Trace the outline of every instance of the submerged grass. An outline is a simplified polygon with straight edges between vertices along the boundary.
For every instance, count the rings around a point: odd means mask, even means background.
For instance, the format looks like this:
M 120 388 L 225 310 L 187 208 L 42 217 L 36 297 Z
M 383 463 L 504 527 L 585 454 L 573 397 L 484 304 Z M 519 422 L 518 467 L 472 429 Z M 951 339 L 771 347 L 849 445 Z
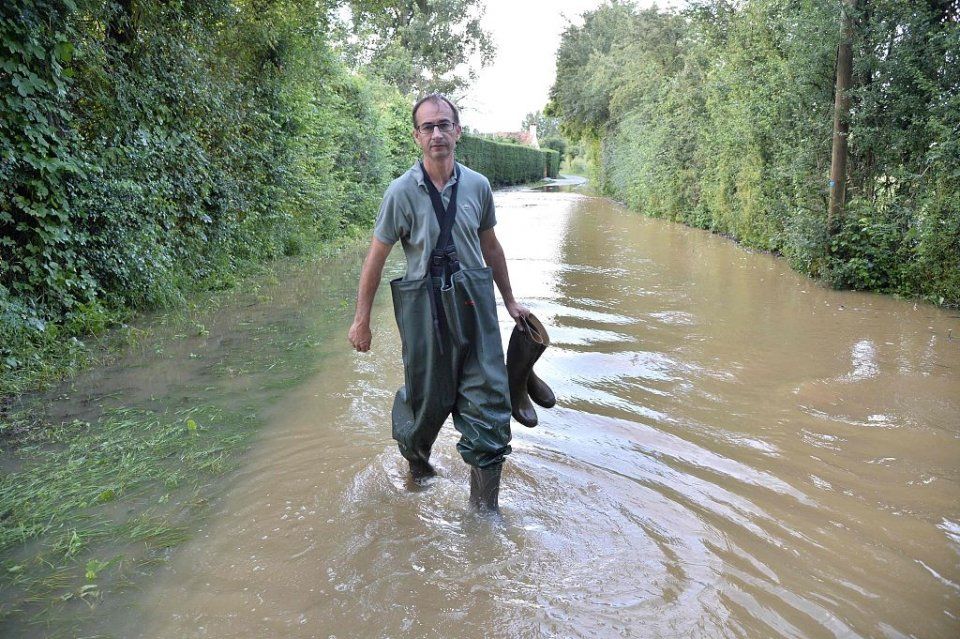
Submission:
M 331 348 L 328 328 L 345 326 L 351 312 L 345 293 L 329 293 L 346 287 L 341 268 L 326 268 L 325 281 L 310 280 L 310 285 L 327 287 L 323 302 L 311 308 L 276 309 L 272 297 L 279 290 L 289 290 L 290 278 L 318 274 L 317 265 L 353 242 L 325 245 L 287 262 L 252 269 L 229 290 L 198 291 L 179 306 L 148 319 L 143 327 L 119 326 L 84 345 L 50 346 L 63 360 L 45 367 L 50 376 L 38 376 L 37 369 L 3 383 L 0 406 L 0 636 L 75 636 L 74 629 L 121 600 L 113 596 L 135 588 L 169 557 L 170 550 L 190 537 L 224 485 L 218 478 L 235 468 L 261 422 L 256 411 L 311 374 L 324 350 Z M 132 352 L 149 365 L 172 366 L 178 373 L 176 382 L 155 379 L 151 367 L 140 372 L 151 388 L 135 401 L 126 389 L 98 387 L 68 401 L 81 412 L 65 420 L 50 416 L 49 406 L 74 392 L 66 386 L 62 396 L 28 394 L 87 367 L 105 364 Z M 210 335 L 212 324 L 230 317 L 229 335 Z M 137 371 L 120 368 L 124 378 Z M 265 306 L 271 313 L 252 314 Z M 203 346 L 208 337 L 217 347 Z
M 0 625 L 26 613 L 40 620 L 68 601 L 81 600 L 92 605 L 124 575 L 123 564 L 152 561 L 157 553 L 185 541 L 194 510 L 209 497 L 204 489 L 211 479 L 232 467 L 249 438 L 257 420 L 227 413 L 216 407 L 202 406 L 166 413 L 156 413 L 126 409 L 112 410 L 95 424 L 77 421 L 58 427 L 30 430 L 15 452 L 6 454 L 20 462 L 20 470 L 0 477 Z

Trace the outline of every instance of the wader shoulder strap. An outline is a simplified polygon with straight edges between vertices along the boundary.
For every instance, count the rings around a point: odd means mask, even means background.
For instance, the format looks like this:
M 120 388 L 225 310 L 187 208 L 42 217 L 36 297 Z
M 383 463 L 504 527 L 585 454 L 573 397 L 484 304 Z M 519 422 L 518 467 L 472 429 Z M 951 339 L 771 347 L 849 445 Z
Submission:
M 447 208 L 443 207 L 442 198 L 426 171 L 421 160 L 421 168 L 436 217 L 440 228 L 440 233 L 434 251 L 434 263 L 441 256 L 452 257 L 457 264 L 457 268 L 451 271 L 459 270 L 459 264 L 456 258 L 455 247 L 452 237 L 452 229 L 456 218 L 458 189 L 460 180 L 460 171 L 459 166 L 455 164 L 456 181 L 453 186 Z
M 455 164 L 456 180 L 452 188 L 450 199 L 446 208 L 443 207 L 442 198 L 426 171 L 421 160 L 421 168 L 431 201 L 440 229 L 438 239 L 431 256 L 428 278 L 438 277 L 449 283 L 451 274 L 460 270 L 460 266 L 455 245 L 452 238 L 452 229 L 455 221 L 457 209 L 457 197 L 460 178 L 460 167 Z M 443 346 L 441 335 L 442 327 L 445 323 L 443 308 L 439 299 L 440 289 L 433 289 L 430 296 L 431 313 L 439 350 L 442 354 Z

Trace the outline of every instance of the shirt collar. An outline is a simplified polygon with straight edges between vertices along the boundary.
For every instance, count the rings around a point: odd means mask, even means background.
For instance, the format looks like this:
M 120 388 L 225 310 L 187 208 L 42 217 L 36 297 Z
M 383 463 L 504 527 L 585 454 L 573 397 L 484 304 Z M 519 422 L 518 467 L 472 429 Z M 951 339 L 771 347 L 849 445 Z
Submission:
M 419 186 L 426 190 L 427 189 L 425 181 L 426 177 L 424 172 L 421 167 L 421 161 L 417 160 L 411 168 L 412 174 Z M 450 179 L 448 181 L 444 186 L 444 190 L 457 182 L 457 176 L 458 172 L 457 169 L 459 164 L 455 162 L 455 167 Z

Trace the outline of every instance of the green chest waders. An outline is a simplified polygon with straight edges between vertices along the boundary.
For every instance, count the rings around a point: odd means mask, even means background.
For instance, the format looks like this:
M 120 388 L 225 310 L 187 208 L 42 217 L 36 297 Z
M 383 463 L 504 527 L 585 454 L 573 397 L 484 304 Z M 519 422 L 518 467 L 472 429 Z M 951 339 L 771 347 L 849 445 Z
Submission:
M 440 195 L 427 176 L 426 182 L 434 211 L 440 225 L 440 235 L 431 257 L 430 272 L 421 280 L 392 280 L 391 287 L 395 316 L 401 338 L 405 385 L 396 393 L 392 413 L 392 430 L 402 455 L 413 463 L 428 463 L 433 444 L 446 418 L 452 413 L 455 427 L 461 435 L 457 448 L 466 463 L 481 468 L 498 465 L 509 452 L 511 408 L 507 375 L 497 319 L 491 268 L 460 268 L 451 233 L 456 213 L 459 167 L 448 206 L 444 209 Z

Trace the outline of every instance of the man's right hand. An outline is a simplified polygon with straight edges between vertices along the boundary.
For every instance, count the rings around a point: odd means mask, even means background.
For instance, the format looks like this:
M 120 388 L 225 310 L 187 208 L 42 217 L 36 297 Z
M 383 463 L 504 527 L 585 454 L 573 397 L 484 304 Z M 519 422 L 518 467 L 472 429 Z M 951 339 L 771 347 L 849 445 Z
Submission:
M 357 305 L 354 320 L 348 334 L 348 340 L 357 352 L 367 352 L 370 348 L 371 343 L 370 316 L 375 294 L 380 282 L 384 264 L 393 246 L 380 241 L 373 237 L 361 270 L 357 299 Z
M 372 338 L 369 323 L 355 320 L 350 329 L 348 335 L 348 339 L 355 350 L 359 352 L 366 352 L 370 349 Z

